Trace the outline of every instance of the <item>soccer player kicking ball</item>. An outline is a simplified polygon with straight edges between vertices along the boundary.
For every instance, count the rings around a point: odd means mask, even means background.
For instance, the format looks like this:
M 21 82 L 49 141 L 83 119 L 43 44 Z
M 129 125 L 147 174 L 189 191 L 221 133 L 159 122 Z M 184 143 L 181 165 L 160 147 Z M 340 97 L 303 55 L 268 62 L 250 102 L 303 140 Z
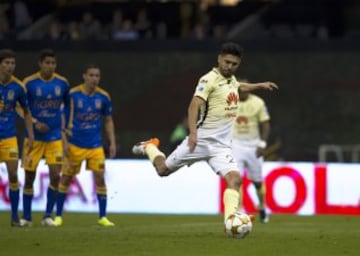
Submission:
M 80 172 L 81 165 L 82 161 L 86 161 L 86 169 L 93 170 L 99 207 L 99 217 L 98 224 L 104 226 L 115 226 L 106 216 L 107 193 L 104 176 L 105 166 L 105 156 L 101 138 L 103 119 L 104 118 L 105 131 L 110 142 L 109 151 L 110 158 L 116 157 L 116 149 L 114 129 L 114 125 L 112 117 L 112 111 L 111 100 L 109 94 L 98 86 L 100 79 L 100 68 L 95 65 L 88 65 L 85 69 L 83 75 L 84 83 L 75 87 L 70 90 L 70 109 L 67 115 L 69 119 L 66 133 L 69 135 L 68 140 L 68 153 L 62 171 L 59 187 L 59 191 L 57 199 L 57 208 L 55 222 L 57 226 L 61 226 L 63 222 L 62 216 L 64 203 L 67 191 L 73 177 Z
M 272 90 L 277 87 L 273 82 L 256 83 L 239 83 L 236 79 L 234 75 L 240 64 L 242 55 L 242 48 L 237 44 L 229 42 L 222 45 L 217 59 L 218 65 L 209 72 L 200 78 L 195 90 L 195 93 L 188 108 L 188 116 L 189 136 L 185 138 L 179 146 L 166 158 L 164 154 L 158 148 L 159 144 L 159 140 L 155 138 L 144 142 L 137 143 L 133 148 L 133 153 L 138 155 L 142 154 L 146 154 L 154 166 L 159 176 L 167 176 L 173 173 L 183 166 L 192 164 L 198 161 L 205 160 L 210 166 L 214 172 L 224 178 L 227 185 L 223 199 L 225 207 L 224 220 L 237 211 L 241 205 L 240 198 L 239 189 L 241 182 L 241 176 L 235 160 L 232 153 L 231 144 L 232 134 L 231 130 L 239 103 L 238 90 L 249 91 L 257 89 L 263 89 Z

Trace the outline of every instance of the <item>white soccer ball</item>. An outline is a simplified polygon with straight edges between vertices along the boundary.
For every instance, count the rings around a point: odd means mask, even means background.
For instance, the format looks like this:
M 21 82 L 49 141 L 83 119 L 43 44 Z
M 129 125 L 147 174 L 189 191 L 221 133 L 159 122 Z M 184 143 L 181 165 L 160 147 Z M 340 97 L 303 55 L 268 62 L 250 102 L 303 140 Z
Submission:
M 237 213 L 232 214 L 226 219 L 225 224 L 225 232 L 229 237 L 238 238 L 244 238 L 251 232 L 252 228 L 252 221 L 249 215 L 239 212 L 235 212 Z

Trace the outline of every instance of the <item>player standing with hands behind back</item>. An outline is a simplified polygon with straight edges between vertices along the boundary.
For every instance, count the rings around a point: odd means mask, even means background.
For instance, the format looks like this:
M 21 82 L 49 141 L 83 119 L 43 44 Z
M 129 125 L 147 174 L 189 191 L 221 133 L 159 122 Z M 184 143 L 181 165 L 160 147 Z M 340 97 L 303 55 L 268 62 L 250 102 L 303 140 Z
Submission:
M 267 223 L 269 220 L 265 210 L 265 190 L 263 184 L 262 173 L 263 157 L 270 131 L 270 117 L 264 101 L 259 97 L 248 92 L 243 92 L 239 91 L 239 98 L 240 102 L 233 128 L 233 136 L 232 147 L 234 156 L 241 172 L 242 172 L 246 166 L 248 176 L 254 185 L 259 201 L 259 207 L 260 223 Z
M 98 224 L 102 226 L 114 226 L 115 224 L 108 220 L 106 216 L 107 196 L 107 191 L 104 177 L 105 165 L 105 155 L 101 139 L 103 119 L 104 121 L 105 131 L 110 142 L 109 149 L 109 157 L 112 158 L 116 156 L 116 146 L 114 129 L 114 125 L 112 117 L 112 108 L 110 96 L 106 91 L 99 87 L 100 77 L 100 68 L 95 65 L 87 65 L 83 73 L 83 77 L 84 83 L 75 87 L 70 90 L 70 108 L 67 112 L 68 120 L 67 128 L 69 152 L 63 168 L 59 186 L 59 193 L 57 199 L 57 210 L 55 220 L 56 226 L 61 226 L 63 222 L 62 216 L 64 203 L 67 191 L 73 177 L 80 172 L 81 162 L 86 161 L 86 169 L 92 170 L 95 181 L 99 209 L 99 217 Z
M 229 42 L 222 45 L 217 58 L 218 65 L 199 79 L 195 92 L 188 108 L 188 119 L 189 135 L 166 159 L 165 154 L 158 149 L 159 139 L 153 139 L 138 143 L 133 148 L 133 154 L 146 154 L 154 166 L 159 176 L 167 176 L 173 173 L 183 166 L 192 164 L 205 159 L 214 172 L 225 179 L 227 187 L 224 193 L 223 201 L 225 206 L 224 221 L 239 208 L 240 202 L 239 188 L 241 183 L 241 176 L 238 168 L 233 156 L 231 146 L 232 134 L 231 130 L 238 106 L 238 89 L 249 91 L 257 89 L 266 89 L 271 90 L 278 87 L 273 82 L 253 83 L 238 82 L 234 75 L 240 64 L 242 55 L 242 48 L 237 44 Z

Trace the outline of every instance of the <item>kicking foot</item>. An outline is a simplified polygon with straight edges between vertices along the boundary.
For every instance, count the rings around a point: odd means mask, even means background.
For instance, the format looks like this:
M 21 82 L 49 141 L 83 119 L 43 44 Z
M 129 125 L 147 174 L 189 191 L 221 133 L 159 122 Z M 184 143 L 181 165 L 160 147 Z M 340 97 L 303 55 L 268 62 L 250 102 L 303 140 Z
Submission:
M 151 138 L 150 140 L 146 141 L 140 142 L 134 145 L 132 149 L 133 154 L 138 155 L 145 155 L 145 149 L 147 145 L 152 144 L 158 147 L 160 143 L 159 139 L 157 138 Z

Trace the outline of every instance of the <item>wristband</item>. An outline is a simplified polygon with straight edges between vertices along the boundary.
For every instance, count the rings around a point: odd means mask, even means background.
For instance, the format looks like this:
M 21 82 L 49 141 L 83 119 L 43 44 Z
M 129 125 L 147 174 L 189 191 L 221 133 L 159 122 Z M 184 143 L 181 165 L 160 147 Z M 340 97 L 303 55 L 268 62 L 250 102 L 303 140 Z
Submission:
M 261 139 L 258 143 L 257 147 L 258 145 L 258 147 L 263 149 L 267 147 L 267 145 L 266 141 L 262 140 Z

